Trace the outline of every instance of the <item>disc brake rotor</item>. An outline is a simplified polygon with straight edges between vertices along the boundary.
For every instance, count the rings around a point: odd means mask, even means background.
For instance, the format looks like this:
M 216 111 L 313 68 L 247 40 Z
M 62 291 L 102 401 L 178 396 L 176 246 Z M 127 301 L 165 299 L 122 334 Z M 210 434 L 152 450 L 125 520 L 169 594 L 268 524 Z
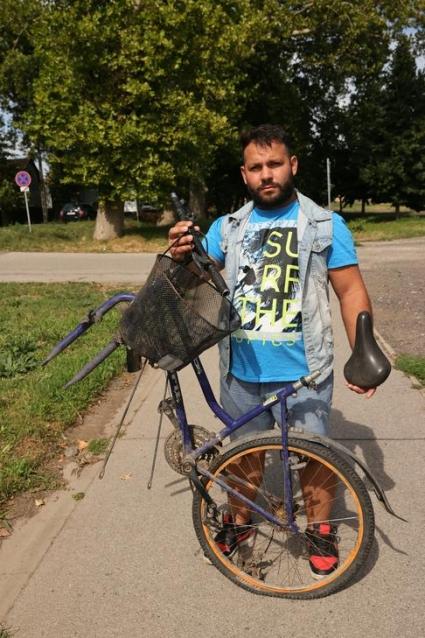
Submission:
M 182 436 L 180 430 L 173 430 L 165 441 L 164 450 L 165 458 L 170 467 L 179 474 L 186 475 L 183 469 L 183 464 L 184 452 Z M 188 425 L 192 442 L 195 448 L 202 446 L 210 440 L 211 434 L 208 430 L 200 426 L 194 425 Z M 202 455 L 197 460 L 197 464 L 203 464 L 207 467 L 219 452 L 217 448 L 213 447 Z

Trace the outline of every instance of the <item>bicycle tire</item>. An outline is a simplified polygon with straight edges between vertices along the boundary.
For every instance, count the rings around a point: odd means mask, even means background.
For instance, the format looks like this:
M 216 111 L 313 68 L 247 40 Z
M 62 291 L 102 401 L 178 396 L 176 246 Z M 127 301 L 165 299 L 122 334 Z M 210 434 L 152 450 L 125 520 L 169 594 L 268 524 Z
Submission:
M 336 592 L 345 587 L 364 567 L 374 540 L 374 512 L 368 493 L 360 478 L 344 458 L 324 446 L 290 436 L 288 448 L 290 454 L 294 505 L 297 510 L 295 515 L 299 533 L 272 524 L 258 513 L 253 513 L 252 526 L 257 530 L 250 557 L 239 555 L 239 548 L 229 559 L 224 555 L 214 541 L 217 530 L 208 519 L 206 502 L 198 492 L 194 492 L 193 507 L 193 523 L 196 534 L 206 558 L 224 575 L 239 586 L 253 593 L 276 597 L 295 599 L 311 599 L 320 598 Z M 338 528 L 339 566 L 332 574 L 317 580 L 311 574 L 304 531 L 307 525 L 306 509 L 310 506 L 300 490 L 299 475 L 309 463 L 311 468 L 324 468 L 335 485 L 335 495 L 332 501 L 332 514 L 329 519 Z M 263 508 L 281 517 L 284 511 L 283 481 L 281 473 L 277 480 L 276 467 L 283 468 L 280 461 L 282 450 L 281 437 L 269 435 L 245 441 L 218 456 L 211 465 L 210 472 L 216 477 L 228 482 L 230 475 L 235 481 L 235 475 L 228 469 L 231 464 L 258 464 L 259 452 L 264 453 L 264 466 L 262 470 L 261 484 L 255 487 L 257 493 L 256 500 Z M 212 480 L 204 479 L 203 483 L 207 492 L 217 505 L 220 513 L 229 510 L 228 493 Z

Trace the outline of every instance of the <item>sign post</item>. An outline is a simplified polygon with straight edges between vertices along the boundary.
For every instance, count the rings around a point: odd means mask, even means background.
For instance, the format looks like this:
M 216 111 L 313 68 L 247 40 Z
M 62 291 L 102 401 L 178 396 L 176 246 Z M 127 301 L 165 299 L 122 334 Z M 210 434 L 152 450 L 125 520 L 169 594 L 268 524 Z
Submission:
M 29 232 L 32 232 L 31 223 L 27 193 L 32 180 L 31 175 L 26 171 L 19 171 L 15 176 L 15 180 L 16 184 L 20 187 L 20 189 L 24 194 Z
M 331 207 L 331 163 L 329 158 L 326 158 L 327 176 L 327 183 L 328 203 L 328 209 L 332 208 Z

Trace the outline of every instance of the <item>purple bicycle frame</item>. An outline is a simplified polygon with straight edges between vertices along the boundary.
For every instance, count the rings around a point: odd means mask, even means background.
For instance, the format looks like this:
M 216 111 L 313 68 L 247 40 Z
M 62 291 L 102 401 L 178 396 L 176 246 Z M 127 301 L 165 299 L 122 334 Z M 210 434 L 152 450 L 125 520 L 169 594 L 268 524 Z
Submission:
M 195 358 L 192 362 L 192 366 L 206 401 L 212 412 L 226 426 L 206 443 L 195 449 L 193 447 L 184 406 L 183 398 L 177 373 L 172 371 L 167 373 L 169 383 L 176 408 L 176 414 L 182 435 L 185 454 L 193 461 L 219 443 L 225 438 L 252 419 L 280 402 L 281 408 L 282 467 L 284 486 L 286 519 L 285 526 L 290 528 L 295 534 L 299 529 L 295 521 L 293 507 L 288 447 L 288 427 L 286 415 L 286 398 L 296 390 L 293 385 L 287 386 L 265 401 L 236 419 L 227 414 L 216 400 L 205 371 L 199 358 Z M 197 467 L 197 472 L 221 486 L 228 493 L 248 505 L 255 511 L 275 525 L 282 526 L 281 520 L 226 484 L 202 467 Z

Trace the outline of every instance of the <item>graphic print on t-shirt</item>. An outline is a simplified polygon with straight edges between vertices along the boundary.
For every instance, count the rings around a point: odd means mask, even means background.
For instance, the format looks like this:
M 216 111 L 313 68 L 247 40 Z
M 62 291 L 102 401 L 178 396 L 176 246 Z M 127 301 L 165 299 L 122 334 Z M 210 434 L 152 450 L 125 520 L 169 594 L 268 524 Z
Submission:
M 301 289 L 299 280 L 297 234 L 298 201 L 289 206 L 272 212 L 253 210 L 244 234 L 242 245 L 238 280 L 233 301 L 243 321 L 240 329 L 231 336 L 231 371 L 234 376 L 242 380 L 254 382 L 269 381 L 292 381 L 308 373 L 302 332 Z
M 274 343 L 284 341 L 293 342 L 301 338 L 301 293 L 299 279 L 296 220 L 276 221 L 275 227 L 265 223 L 250 224 L 246 230 L 243 242 L 240 273 L 234 299 L 234 303 L 239 312 L 242 322 L 241 329 L 234 336 L 239 339 L 267 341 Z

